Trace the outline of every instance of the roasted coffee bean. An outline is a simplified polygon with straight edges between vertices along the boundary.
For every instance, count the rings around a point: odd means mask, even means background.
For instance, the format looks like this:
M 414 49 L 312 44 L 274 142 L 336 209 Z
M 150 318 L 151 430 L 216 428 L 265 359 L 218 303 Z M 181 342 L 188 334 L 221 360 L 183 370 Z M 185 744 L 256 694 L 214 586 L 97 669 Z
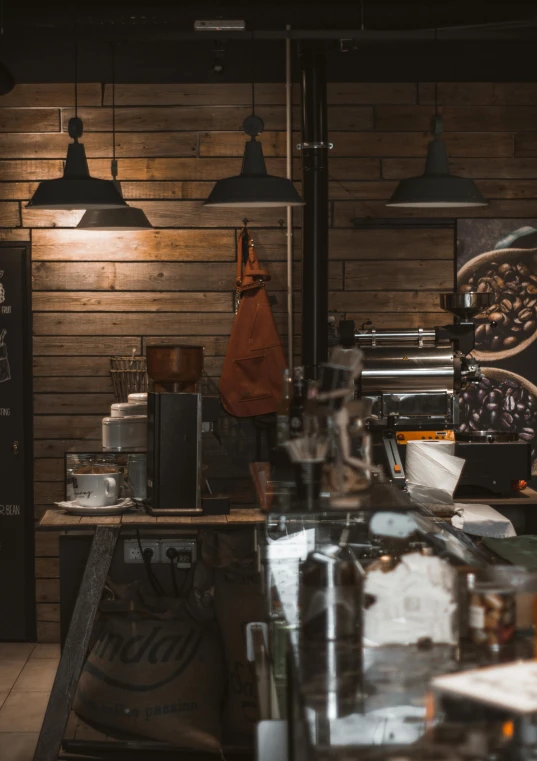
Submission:
M 513 349 L 537 331 L 537 271 L 533 272 L 532 268 L 537 265 L 531 259 L 519 261 L 489 262 L 474 271 L 465 283 L 461 283 L 460 288 L 464 293 L 474 289 L 481 293 L 493 293 L 495 302 L 476 316 L 476 335 L 475 342 L 477 350 L 494 352 Z
M 505 411 L 512 412 L 516 409 L 516 402 L 515 398 L 511 395 L 512 396 L 506 396 L 503 403 L 503 408 Z
M 460 406 L 459 406 L 461 425 L 460 430 L 469 431 L 484 430 L 517 431 L 522 441 L 533 441 L 537 428 L 537 397 L 530 393 L 527 388 L 517 381 L 507 378 L 500 381 L 483 377 L 470 388 L 466 388 L 459 396 Z M 537 437 L 535 437 L 535 445 L 532 444 L 532 460 L 537 459 Z
M 475 334 L 476 341 L 479 342 L 485 338 L 485 326 L 486 325 L 482 324 L 476 327 Z
M 533 318 L 534 313 L 532 309 L 527 308 L 523 308 L 519 311 L 518 315 L 518 319 L 524 322 Z

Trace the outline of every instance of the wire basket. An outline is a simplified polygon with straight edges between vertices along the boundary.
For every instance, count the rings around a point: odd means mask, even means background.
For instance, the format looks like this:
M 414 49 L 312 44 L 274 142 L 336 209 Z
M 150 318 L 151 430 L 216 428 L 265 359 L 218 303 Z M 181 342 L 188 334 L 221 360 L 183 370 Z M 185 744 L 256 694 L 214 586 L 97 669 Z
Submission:
M 134 393 L 147 392 L 148 388 L 147 361 L 145 356 L 135 356 L 134 353 L 130 356 L 118 356 L 110 357 L 110 372 L 113 384 L 115 397 L 117 402 L 127 402 L 129 394 Z

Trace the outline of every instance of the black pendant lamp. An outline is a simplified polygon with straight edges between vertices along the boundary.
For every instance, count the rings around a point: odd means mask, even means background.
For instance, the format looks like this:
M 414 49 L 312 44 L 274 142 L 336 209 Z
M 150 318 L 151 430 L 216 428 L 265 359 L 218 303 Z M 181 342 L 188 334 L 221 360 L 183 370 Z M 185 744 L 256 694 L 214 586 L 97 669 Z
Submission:
M 69 143 L 63 178 L 42 181 L 28 203 L 27 208 L 58 210 L 103 209 L 115 209 L 125 207 L 126 203 L 122 197 L 121 193 L 112 181 L 94 178 L 90 176 L 84 145 L 78 141 L 83 133 L 83 122 L 78 116 L 78 55 L 77 44 L 75 34 L 75 116 L 69 120 L 68 131 L 69 136 L 73 139 L 73 143 Z
M 264 129 L 263 119 L 255 115 L 254 39 L 252 34 L 252 114 L 244 120 L 243 130 L 251 139 L 245 143 L 241 173 L 235 176 L 219 180 L 214 187 L 205 203 L 206 206 L 219 207 L 238 207 L 263 208 L 293 206 L 303 206 L 304 202 L 290 179 L 269 175 L 267 172 L 261 144 L 255 139 Z
M 134 231 L 148 229 L 152 229 L 152 225 L 142 209 L 131 207 L 124 200 L 122 208 L 96 208 L 88 209 L 82 217 L 76 229 L 99 231 Z M 112 122 L 113 156 L 111 164 L 112 183 L 123 200 L 121 185 L 117 179 L 118 167 L 116 157 L 115 118 L 115 45 L 112 42 Z
M 440 139 L 443 131 L 443 122 L 437 110 L 436 82 L 435 84 L 435 108 L 436 112 L 431 122 L 431 132 L 434 138 L 429 144 L 424 174 L 420 176 L 402 180 L 398 185 L 386 206 L 406 208 L 450 208 L 479 207 L 489 205 L 471 179 L 458 177 L 450 173 L 445 143 Z

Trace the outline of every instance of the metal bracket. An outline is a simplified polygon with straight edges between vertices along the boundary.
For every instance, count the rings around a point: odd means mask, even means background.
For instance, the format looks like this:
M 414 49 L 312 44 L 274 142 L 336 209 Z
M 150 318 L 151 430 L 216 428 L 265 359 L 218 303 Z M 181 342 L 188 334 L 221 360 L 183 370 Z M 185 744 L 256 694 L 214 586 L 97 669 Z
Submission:
M 312 149 L 316 150 L 328 147 L 329 150 L 333 150 L 334 144 L 330 142 L 327 144 L 322 141 L 318 142 L 310 142 L 298 143 L 296 146 L 297 150 L 303 150 Z

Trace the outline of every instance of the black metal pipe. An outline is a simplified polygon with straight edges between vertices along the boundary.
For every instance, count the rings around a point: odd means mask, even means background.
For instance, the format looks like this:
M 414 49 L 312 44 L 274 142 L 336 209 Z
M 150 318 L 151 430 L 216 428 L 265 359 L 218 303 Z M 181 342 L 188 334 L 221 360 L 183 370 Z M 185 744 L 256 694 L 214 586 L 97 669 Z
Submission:
M 327 360 L 328 348 L 328 144 L 325 46 L 321 43 L 302 43 L 300 56 L 301 64 L 302 146 L 302 195 L 306 203 L 303 213 L 302 248 L 302 363 L 305 368 L 306 378 L 317 378 L 319 365 Z

